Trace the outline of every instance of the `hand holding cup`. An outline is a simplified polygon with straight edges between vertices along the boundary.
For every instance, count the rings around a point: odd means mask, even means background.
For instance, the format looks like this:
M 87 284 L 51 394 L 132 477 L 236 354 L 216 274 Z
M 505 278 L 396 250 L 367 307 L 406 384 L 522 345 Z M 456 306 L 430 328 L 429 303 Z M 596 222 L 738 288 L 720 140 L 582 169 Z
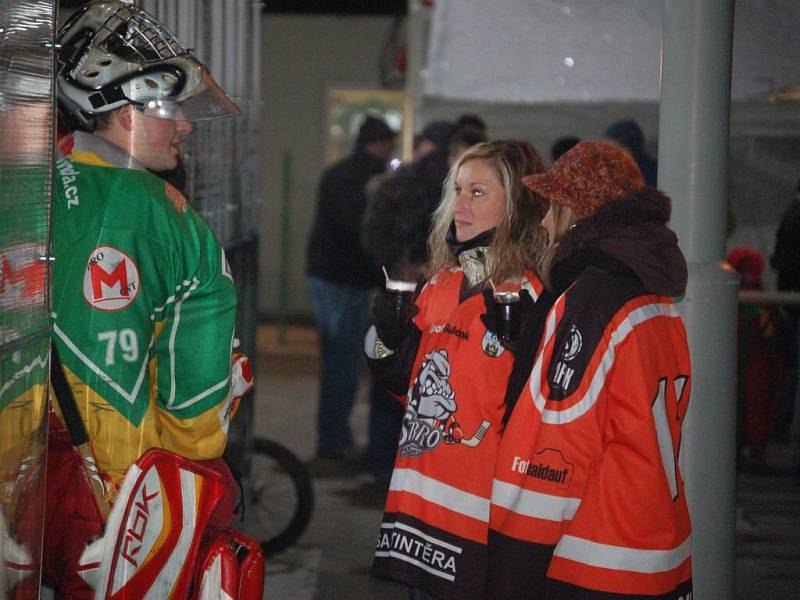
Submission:
M 395 280 L 387 278 L 384 292 L 388 299 L 391 307 L 393 308 L 398 323 L 401 327 L 405 327 L 408 323 L 410 319 L 411 308 L 414 304 L 414 299 L 417 283 L 411 281 Z
M 523 323 L 529 319 L 534 310 L 534 302 L 528 291 L 524 288 L 516 292 L 499 291 L 492 288 L 487 288 L 483 290 L 483 295 L 486 312 L 480 317 L 487 329 L 496 335 L 502 344 L 513 351 L 524 335 L 523 329 Z
M 516 341 L 519 331 L 519 326 L 520 316 L 519 312 L 520 300 L 520 293 L 509 291 L 495 291 L 493 294 L 493 305 L 497 329 L 496 333 L 499 339 L 504 343 Z
M 398 347 L 407 333 L 411 320 L 418 310 L 414 302 L 417 282 L 390 279 L 384 268 L 386 283 L 384 291 L 375 296 L 372 308 L 372 318 L 379 338 L 387 348 L 394 349 Z

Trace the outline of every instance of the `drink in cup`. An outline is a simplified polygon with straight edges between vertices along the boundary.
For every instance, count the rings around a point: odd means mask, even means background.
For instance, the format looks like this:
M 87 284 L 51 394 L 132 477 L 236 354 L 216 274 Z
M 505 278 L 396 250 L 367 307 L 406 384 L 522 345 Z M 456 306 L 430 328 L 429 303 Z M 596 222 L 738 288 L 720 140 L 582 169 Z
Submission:
M 396 313 L 398 322 L 404 325 L 408 322 L 411 307 L 413 304 L 417 283 L 412 281 L 395 280 L 386 278 L 385 292 L 389 298 L 392 306 Z
M 515 340 L 518 334 L 519 326 L 519 315 L 518 306 L 520 299 L 519 292 L 504 292 L 494 292 L 494 305 L 498 336 L 502 341 L 506 342 Z

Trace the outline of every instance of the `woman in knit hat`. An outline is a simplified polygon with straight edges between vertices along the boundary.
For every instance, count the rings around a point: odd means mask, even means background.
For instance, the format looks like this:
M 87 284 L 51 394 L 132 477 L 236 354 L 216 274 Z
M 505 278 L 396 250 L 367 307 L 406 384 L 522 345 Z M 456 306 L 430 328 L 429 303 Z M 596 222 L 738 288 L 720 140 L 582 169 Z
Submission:
M 564 598 L 603 599 L 645 597 L 675 599 L 691 597 L 691 530 L 682 476 L 679 469 L 681 430 L 690 395 L 690 360 L 684 327 L 671 298 L 683 295 L 688 271 L 675 235 L 666 225 L 670 217 L 670 199 L 655 189 L 645 187 L 638 167 L 626 150 L 608 143 L 581 142 L 562 156 L 547 173 L 524 177 L 523 184 L 552 204 L 543 222 L 550 240 L 541 268 L 547 289 L 536 304 L 537 322 L 526 342 L 536 348 L 526 369 L 528 376 L 507 423 L 499 447 L 492 498 L 489 545 L 490 564 L 488 598 Z
M 514 358 L 487 326 L 483 290 L 491 286 L 520 295 L 519 305 L 531 305 L 543 288 L 535 273 L 547 237 L 540 223 L 547 207 L 543 199 L 521 184 L 523 174 L 544 171 L 540 158 L 531 144 L 515 141 L 496 141 L 477 144 L 456 161 L 445 183 L 442 201 L 434 215 L 429 241 L 428 279 L 415 299 L 413 320 L 403 325 L 384 295 L 377 298 L 373 311 L 374 324 L 365 337 L 365 350 L 374 376 L 404 402 L 404 413 L 398 449 L 373 564 L 373 573 L 408 584 L 412 599 L 484 599 L 487 565 L 488 518 L 497 447 L 504 413 L 503 397 Z

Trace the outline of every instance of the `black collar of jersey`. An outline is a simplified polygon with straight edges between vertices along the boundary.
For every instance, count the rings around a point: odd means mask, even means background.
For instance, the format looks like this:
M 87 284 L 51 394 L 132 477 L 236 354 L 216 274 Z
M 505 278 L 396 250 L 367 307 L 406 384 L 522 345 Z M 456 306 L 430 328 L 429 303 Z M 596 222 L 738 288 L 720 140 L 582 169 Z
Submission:
M 609 273 L 624 277 L 629 277 L 640 281 L 632 269 L 620 261 L 599 249 L 590 247 L 579 250 L 553 265 L 550 276 L 551 285 L 556 298 L 562 294 L 578 277 L 587 267 L 593 267 Z
M 478 247 L 487 247 L 491 244 L 497 228 L 492 228 L 483 232 L 468 240 L 461 242 L 457 241 L 456 234 L 455 224 L 453 220 L 451 223 L 446 236 L 446 241 L 453 255 L 457 257 L 463 252 Z

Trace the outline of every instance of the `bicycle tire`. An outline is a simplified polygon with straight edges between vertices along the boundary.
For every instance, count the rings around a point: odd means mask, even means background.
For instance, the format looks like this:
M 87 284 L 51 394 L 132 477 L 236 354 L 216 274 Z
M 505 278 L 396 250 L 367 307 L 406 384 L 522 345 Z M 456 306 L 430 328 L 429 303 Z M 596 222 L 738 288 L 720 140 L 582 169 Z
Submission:
M 290 478 L 294 493 L 294 509 L 288 511 L 289 517 L 284 524 L 268 524 L 273 528 L 267 536 L 261 539 L 257 538 L 265 556 L 273 555 L 287 548 L 296 542 L 305 531 L 310 522 L 313 511 L 314 501 L 314 494 L 311 480 L 305 466 L 293 452 L 281 444 L 272 440 L 261 438 L 254 438 L 251 445 L 254 457 L 260 455 L 269 459 L 275 463 L 282 473 Z M 260 497 L 256 498 L 251 497 L 250 502 L 268 502 L 269 498 Z M 251 465 L 251 477 L 268 475 L 252 473 L 253 468 Z

